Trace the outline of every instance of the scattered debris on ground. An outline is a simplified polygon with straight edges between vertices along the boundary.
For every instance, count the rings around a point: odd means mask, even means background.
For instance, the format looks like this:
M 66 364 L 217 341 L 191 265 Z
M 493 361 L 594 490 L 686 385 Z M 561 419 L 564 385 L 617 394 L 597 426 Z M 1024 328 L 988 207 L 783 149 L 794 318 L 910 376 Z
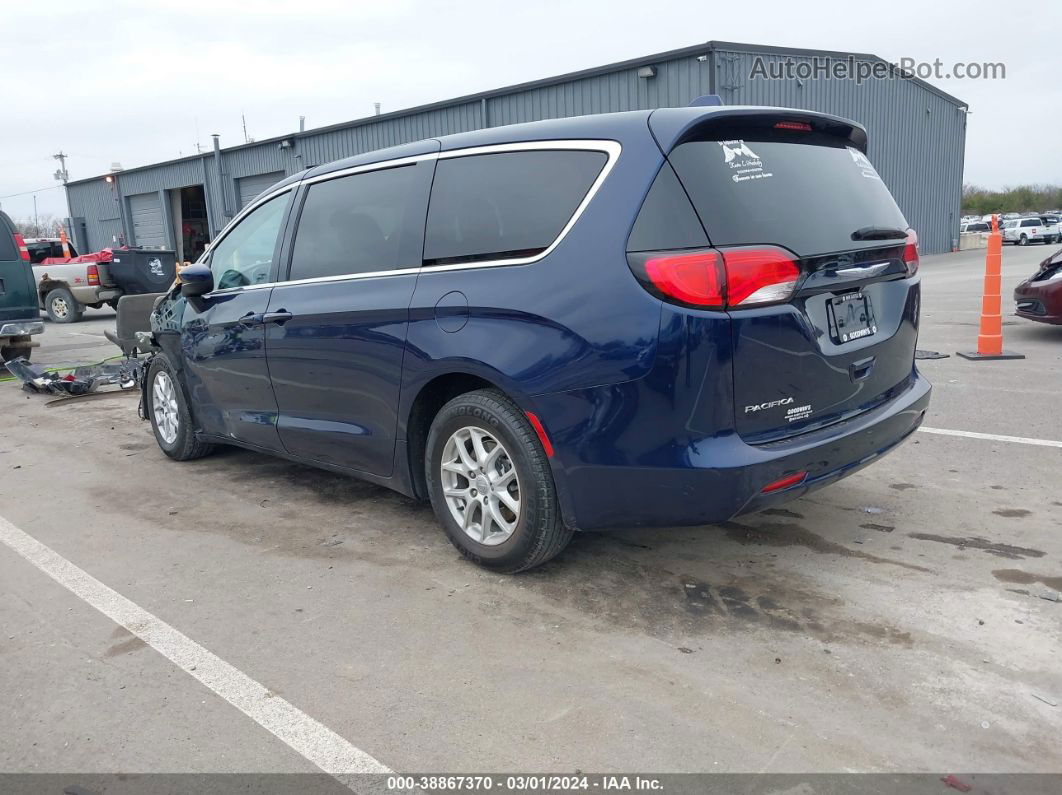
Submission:
M 23 382 L 23 388 L 29 392 L 73 396 L 87 395 L 106 385 L 117 385 L 122 389 L 132 389 L 139 383 L 143 372 L 143 362 L 135 358 L 129 358 L 116 362 L 75 367 L 71 371 L 47 370 L 20 357 L 5 363 L 7 370 Z

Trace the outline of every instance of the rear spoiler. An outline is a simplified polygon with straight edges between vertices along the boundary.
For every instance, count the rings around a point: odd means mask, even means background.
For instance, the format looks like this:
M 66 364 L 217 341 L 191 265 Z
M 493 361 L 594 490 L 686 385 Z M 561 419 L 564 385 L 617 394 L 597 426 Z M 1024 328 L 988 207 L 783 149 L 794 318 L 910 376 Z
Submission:
M 849 144 L 865 154 L 867 150 L 867 133 L 865 128 L 857 122 L 829 114 L 790 108 L 755 106 L 698 106 L 682 108 L 660 108 L 651 113 L 648 121 L 651 132 L 663 152 L 670 152 L 674 147 L 695 136 L 701 136 L 717 129 L 721 137 L 726 137 L 730 129 L 769 129 L 779 122 L 808 123 L 813 130 L 846 140 Z

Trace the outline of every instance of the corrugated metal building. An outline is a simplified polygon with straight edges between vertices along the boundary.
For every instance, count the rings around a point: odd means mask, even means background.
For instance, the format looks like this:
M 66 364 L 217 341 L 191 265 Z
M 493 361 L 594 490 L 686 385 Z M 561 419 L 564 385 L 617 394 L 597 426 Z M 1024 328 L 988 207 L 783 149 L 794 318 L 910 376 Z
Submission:
M 871 160 L 920 236 L 923 253 L 949 252 L 958 233 L 967 108 L 964 102 L 914 78 L 855 80 L 807 76 L 808 69 L 830 70 L 838 62 L 854 67 L 887 63 L 875 55 L 714 42 L 423 106 L 182 158 L 68 184 L 74 239 L 83 251 L 117 244 L 172 247 L 191 259 L 243 205 L 272 183 L 302 169 L 363 152 L 422 139 L 486 127 L 576 115 L 687 105 L 698 96 L 718 93 L 726 104 L 789 106 L 827 112 L 854 119 L 868 128 Z M 772 80 L 761 76 L 781 74 L 787 63 L 787 76 Z

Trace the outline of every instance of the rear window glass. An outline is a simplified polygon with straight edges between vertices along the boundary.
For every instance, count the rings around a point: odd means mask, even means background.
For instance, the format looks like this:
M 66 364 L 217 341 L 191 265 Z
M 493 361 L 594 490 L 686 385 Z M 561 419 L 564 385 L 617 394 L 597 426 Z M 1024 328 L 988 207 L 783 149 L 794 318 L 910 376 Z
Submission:
M 815 144 L 762 139 L 758 140 L 707 140 L 682 143 L 668 156 L 690 197 L 713 245 L 774 244 L 784 246 L 802 257 L 877 245 L 891 236 L 881 230 L 906 230 L 908 224 L 869 160 L 858 149 L 821 136 Z
M 2 220 L 0 220 L 0 261 L 10 261 L 19 260 L 21 255 L 16 246 L 14 240 L 14 231 Z
M 568 223 L 607 161 L 605 152 L 550 150 L 476 155 L 438 160 L 427 219 L 424 258 L 426 265 L 518 258 L 536 255 L 550 246 Z

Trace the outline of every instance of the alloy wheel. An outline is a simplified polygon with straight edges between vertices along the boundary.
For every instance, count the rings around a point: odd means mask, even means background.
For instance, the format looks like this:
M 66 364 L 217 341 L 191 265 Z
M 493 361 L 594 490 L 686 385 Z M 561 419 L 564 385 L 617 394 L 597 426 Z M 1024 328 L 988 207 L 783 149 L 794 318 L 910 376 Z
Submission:
M 488 546 L 495 546 L 508 540 L 516 530 L 521 516 L 521 495 L 519 479 L 515 466 L 508 452 L 499 440 L 486 430 L 473 426 L 466 426 L 454 432 L 444 446 L 440 467 L 440 481 L 445 501 L 453 519 L 472 540 Z
M 167 445 L 173 445 L 177 438 L 179 426 L 179 417 L 176 390 L 173 380 L 167 372 L 159 371 L 155 378 L 152 391 L 152 411 L 159 434 Z

